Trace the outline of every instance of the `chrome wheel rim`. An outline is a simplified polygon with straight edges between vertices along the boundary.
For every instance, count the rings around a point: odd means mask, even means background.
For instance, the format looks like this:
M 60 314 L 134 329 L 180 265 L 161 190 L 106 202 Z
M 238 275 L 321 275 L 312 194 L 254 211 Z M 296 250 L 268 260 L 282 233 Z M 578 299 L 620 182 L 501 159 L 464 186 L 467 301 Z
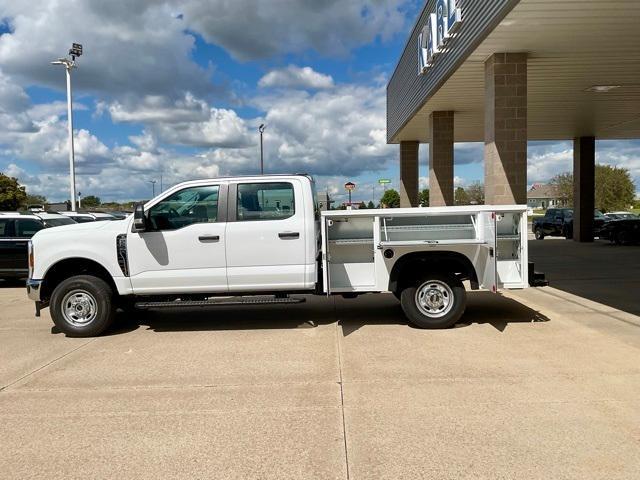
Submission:
M 421 313 L 432 318 L 439 318 L 444 316 L 452 310 L 454 302 L 454 295 L 452 289 L 444 282 L 437 280 L 431 280 L 424 283 L 417 288 L 415 296 L 415 303 Z
M 97 317 L 97 303 L 95 297 L 85 290 L 79 289 L 68 292 L 64 297 L 62 303 L 62 314 L 67 322 L 75 326 L 85 326 L 91 323 Z

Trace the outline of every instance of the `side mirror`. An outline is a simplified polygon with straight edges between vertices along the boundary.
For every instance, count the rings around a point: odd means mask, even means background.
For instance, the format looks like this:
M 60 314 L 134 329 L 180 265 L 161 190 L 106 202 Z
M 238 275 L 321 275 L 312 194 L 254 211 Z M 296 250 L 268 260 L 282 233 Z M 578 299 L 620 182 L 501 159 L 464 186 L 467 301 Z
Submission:
M 146 219 L 144 212 L 144 206 L 141 202 L 135 206 L 134 211 L 134 221 L 133 225 L 134 231 L 139 232 L 144 232 L 147 226 Z

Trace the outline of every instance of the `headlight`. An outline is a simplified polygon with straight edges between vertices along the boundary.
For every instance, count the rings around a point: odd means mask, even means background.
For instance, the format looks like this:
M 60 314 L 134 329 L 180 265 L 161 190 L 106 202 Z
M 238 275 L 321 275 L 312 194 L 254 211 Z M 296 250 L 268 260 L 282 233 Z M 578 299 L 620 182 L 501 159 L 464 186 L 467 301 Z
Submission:
M 34 268 L 34 253 L 33 244 L 31 240 L 29 240 L 28 243 L 28 278 L 31 279 L 33 274 Z

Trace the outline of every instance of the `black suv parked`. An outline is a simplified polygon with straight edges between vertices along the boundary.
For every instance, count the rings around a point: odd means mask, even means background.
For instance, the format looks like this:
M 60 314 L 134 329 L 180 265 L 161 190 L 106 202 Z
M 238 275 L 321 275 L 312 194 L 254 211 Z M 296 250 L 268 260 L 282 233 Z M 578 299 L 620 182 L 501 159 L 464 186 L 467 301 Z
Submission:
M 572 235 L 573 210 L 568 208 L 551 208 L 546 211 L 544 217 L 533 219 L 532 229 L 536 239 L 541 241 L 546 235 L 555 236 L 564 236 L 571 239 Z
M 46 227 L 42 220 L 34 216 L 17 214 L 13 215 L 0 215 L 0 278 L 7 279 L 19 279 L 27 276 L 28 272 L 28 241 L 36 232 Z
M 532 229 L 536 239 L 541 241 L 546 236 L 563 236 L 567 239 L 573 238 L 573 209 L 567 208 L 551 208 L 546 211 L 545 216 L 534 220 L 532 225 Z M 601 230 L 609 220 L 603 213 L 596 209 L 594 211 L 594 235 L 599 236 Z

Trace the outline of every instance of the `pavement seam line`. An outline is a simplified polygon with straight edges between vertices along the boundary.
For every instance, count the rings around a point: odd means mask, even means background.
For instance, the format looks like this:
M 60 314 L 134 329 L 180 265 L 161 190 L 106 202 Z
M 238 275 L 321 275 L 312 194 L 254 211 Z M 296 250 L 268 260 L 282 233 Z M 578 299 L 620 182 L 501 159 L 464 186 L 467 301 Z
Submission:
M 554 298 L 568 302 L 586 309 L 591 312 L 584 312 L 590 314 L 596 313 L 594 314 L 606 315 L 624 323 L 637 327 L 640 327 L 637 323 L 624 319 L 617 317 L 616 314 L 623 313 L 628 313 L 621 310 L 610 307 L 603 304 L 599 304 L 607 307 L 612 310 L 598 310 L 592 307 L 584 305 L 577 301 L 554 292 L 553 286 L 549 290 L 539 290 L 545 294 L 554 297 Z
M 4 386 L 0 387 L 0 392 L 2 392 L 26 378 L 42 370 L 73 353 L 84 347 L 98 339 L 94 338 L 90 340 L 69 351 L 34 370 L 26 374 L 12 382 Z
M 342 420 L 343 438 L 345 459 L 346 479 L 349 480 L 350 476 L 349 467 L 348 448 L 347 441 L 346 422 L 344 406 L 344 395 L 343 386 L 342 365 L 341 353 L 340 334 L 340 328 L 336 303 L 336 298 L 334 295 L 333 299 L 334 315 L 336 327 L 336 343 L 338 362 L 341 408 Z

